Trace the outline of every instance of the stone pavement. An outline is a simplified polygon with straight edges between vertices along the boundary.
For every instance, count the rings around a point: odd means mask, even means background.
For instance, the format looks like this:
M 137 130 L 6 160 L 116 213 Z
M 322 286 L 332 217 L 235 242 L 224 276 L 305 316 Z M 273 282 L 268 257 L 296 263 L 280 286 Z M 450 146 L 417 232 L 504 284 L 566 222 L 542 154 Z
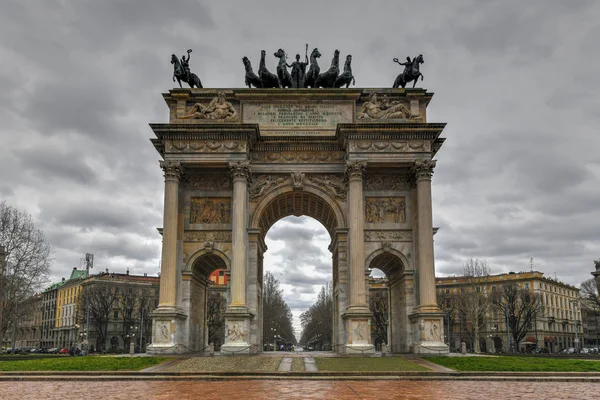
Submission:
M 0 382 L 0 399 L 14 400 L 37 399 L 63 400 L 99 398 L 115 400 L 124 399 L 132 400 L 141 399 L 175 399 L 180 400 L 195 399 L 241 399 L 247 400 L 262 399 L 381 399 L 439 400 L 522 399 L 567 400 L 571 399 L 584 400 L 598 399 L 600 391 L 600 384 L 580 382 L 500 382 L 478 381 L 380 381 L 374 380 L 321 381 L 313 380 L 299 381 L 277 380 L 224 380 L 220 381 L 189 381 L 185 382 L 167 381 L 92 382 L 82 383 L 77 381 L 59 382 Z

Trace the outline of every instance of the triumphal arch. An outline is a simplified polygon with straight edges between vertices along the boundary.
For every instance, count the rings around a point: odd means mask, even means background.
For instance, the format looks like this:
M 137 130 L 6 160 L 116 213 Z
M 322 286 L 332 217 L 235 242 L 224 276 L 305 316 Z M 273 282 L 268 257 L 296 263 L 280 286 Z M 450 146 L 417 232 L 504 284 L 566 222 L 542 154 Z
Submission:
M 368 282 L 369 270 L 377 267 L 389 277 L 390 302 L 389 347 L 392 352 L 447 352 L 443 337 L 443 315 L 436 304 L 433 244 L 431 181 L 436 162 L 432 159 L 445 140 L 439 137 L 445 124 L 427 122 L 427 108 L 433 94 L 420 89 L 175 89 L 163 95 L 169 109 L 169 123 L 150 124 L 157 137 L 151 141 L 164 160 L 160 161 L 165 183 L 163 239 L 159 305 L 153 315 L 153 337 L 148 352 L 161 353 L 204 350 L 208 347 L 206 311 L 207 278 L 211 272 L 222 267 L 230 273 L 225 341 L 221 351 L 225 354 L 256 353 L 262 351 L 262 293 L 264 238 L 270 227 L 282 217 L 306 215 L 320 221 L 329 233 L 333 272 L 334 301 L 333 348 L 340 353 L 372 353 Z

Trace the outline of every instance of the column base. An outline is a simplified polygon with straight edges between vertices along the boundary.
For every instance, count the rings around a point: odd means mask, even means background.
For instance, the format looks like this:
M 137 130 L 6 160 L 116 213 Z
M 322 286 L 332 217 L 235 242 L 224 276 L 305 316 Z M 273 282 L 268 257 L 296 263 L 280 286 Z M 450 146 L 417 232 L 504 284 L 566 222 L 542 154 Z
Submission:
M 180 354 L 186 351 L 183 345 L 184 329 L 184 323 L 187 316 L 179 309 L 175 307 L 159 307 L 149 315 L 152 317 L 152 343 L 146 347 L 146 353 L 154 355 Z
M 449 353 L 449 346 L 443 342 L 444 323 L 445 314 L 439 311 L 435 312 L 422 312 L 422 308 L 418 308 L 416 312 L 410 315 L 411 329 L 413 338 L 410 347 L 411 353 L 420 354 L 445 354 Z
M 350 354 L 371 354 L 375 353 L 375 346 L 371 344 L 371 318 L 372 314 L 367 307 L 357 306 L 350 306 L 342 316 L 344 320 L 346 332 L 346 342 L 343 347 L 343 352 Z
M 224 343 L 221 347 L 221 355 L 244 355 L 256 353 L 258 349 L 253 349 L 250 340 L 250 323 L 254 316 L 248 309 L 246 306 L 230 306 L 228 310 L 224 313 L 225 321 L 225 339 Z

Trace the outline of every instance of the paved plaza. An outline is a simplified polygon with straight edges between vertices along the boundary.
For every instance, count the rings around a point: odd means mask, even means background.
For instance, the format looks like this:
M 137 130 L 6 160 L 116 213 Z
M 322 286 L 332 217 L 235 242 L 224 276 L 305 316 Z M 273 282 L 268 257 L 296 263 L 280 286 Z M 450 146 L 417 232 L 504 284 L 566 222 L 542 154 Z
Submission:
M 92 399 L 96 398 L 115 399 L 175 399 L 179 400 L 194 399 L 242 399 L 246 400 L 259 399 L 403 399 L 436 400 L 454 399 L 463 400 L 488 398 L 493 399 L 533 399 L 556 400 L 575 399 L 580 400 L 597 399 L 600 392 L 600 383 L 567 382 L 437 381 L 411 381 L 353 380 L 343 381 L 291 380 L 221 380 L 217 381 L 153 381 L 85 382 L 72 381 L 58 382 L 0 382 L 0 399 L 18 400 L 23 399 Z

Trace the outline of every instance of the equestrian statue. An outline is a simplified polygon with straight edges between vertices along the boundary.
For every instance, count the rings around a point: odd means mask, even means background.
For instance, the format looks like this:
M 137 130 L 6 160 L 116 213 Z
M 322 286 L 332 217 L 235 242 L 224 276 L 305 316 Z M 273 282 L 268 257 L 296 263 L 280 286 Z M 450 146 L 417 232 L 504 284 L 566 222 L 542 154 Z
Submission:
M 282 88 L 288 88 L 292 87 L 292 79 L 290 74 L 286 67 L 288 67 L 287 62 L 287 55 L 284 50 L 280 48 L 277 52 L 273 53 L 275 57 L 279 58 L 279 62 L 277 68 L 277 75 Z
M 192 49 L 187 49 L 187 59 L 184 54 L 180 61 L 175 54 L 172 54 L 171 61 L 170 63 L 174 65 L 173 80 L 174 83 L 176 79 L 179 84 L 180 88 L 182 88 L 181 81 L 188 83 L 191 88 L 197 87 L 198 88 L 203 88 L 202 84 L 199 78 L 196 74 L 190 72 L 189 64 L 190 56 Z
M 336 49 L 332 61 L 330 68 L 325 72 L 319 75 L 316 80 L 315 85 L 316 88 L 320 87 L 327 88 L 333 88 L 336 80 L 339 74 L 339 50 Z
M 278 77 L 267 69 L 265 60 L 266 54 L 266 50 L 261 50 L 261 58 L 258 72 L 260 80 L 261 80 L 263 88 L 277 88 L 281 87 Z
M 245 77 L 245 83 L 250 89 L 252 85 L 253 86 L 257 88 L 261 88 L 263 87 L 262 83 L 260 79 L 254 72 L 250 61 L 247 57 L 243 57 L 242 60 L 245 67 L 246 72 Z
M 310 56 L 310 64 L 308 72 L 305 74 L 303 87 L 308 88 L 309 86 L 314 89 L 316 80 L 320 72 L 320 68 L 318 64 L 318 58 L 321 57 L 321 53 L 319 52 L 318 48 L 314 48 Z
M 344 67 L 344 72 L 338 76 L 334 83 L 334 88 L 341 88 L 345 84 L 347 89 L 351 83 L 355 86 L 355 80 L 352 74 L 351 63 L 352 59 L 352 55 L 347 55 Z
M 420 76 L 423 81 L 423 74 L 419 70 L 419 66 L 424 62 L 422 54 L 419 54 L 418 56 L 411 60 L 410 57 L 406 57 L 406 62 L 401 63 L 396 57 L 392 60 L 400 65 L 405 67 L 403 72 L 397 76 L 392 87 L 396 88 L 400 87 L 405 88 L 406 84 L 413 81 L 413 88 L 414 88 Z

